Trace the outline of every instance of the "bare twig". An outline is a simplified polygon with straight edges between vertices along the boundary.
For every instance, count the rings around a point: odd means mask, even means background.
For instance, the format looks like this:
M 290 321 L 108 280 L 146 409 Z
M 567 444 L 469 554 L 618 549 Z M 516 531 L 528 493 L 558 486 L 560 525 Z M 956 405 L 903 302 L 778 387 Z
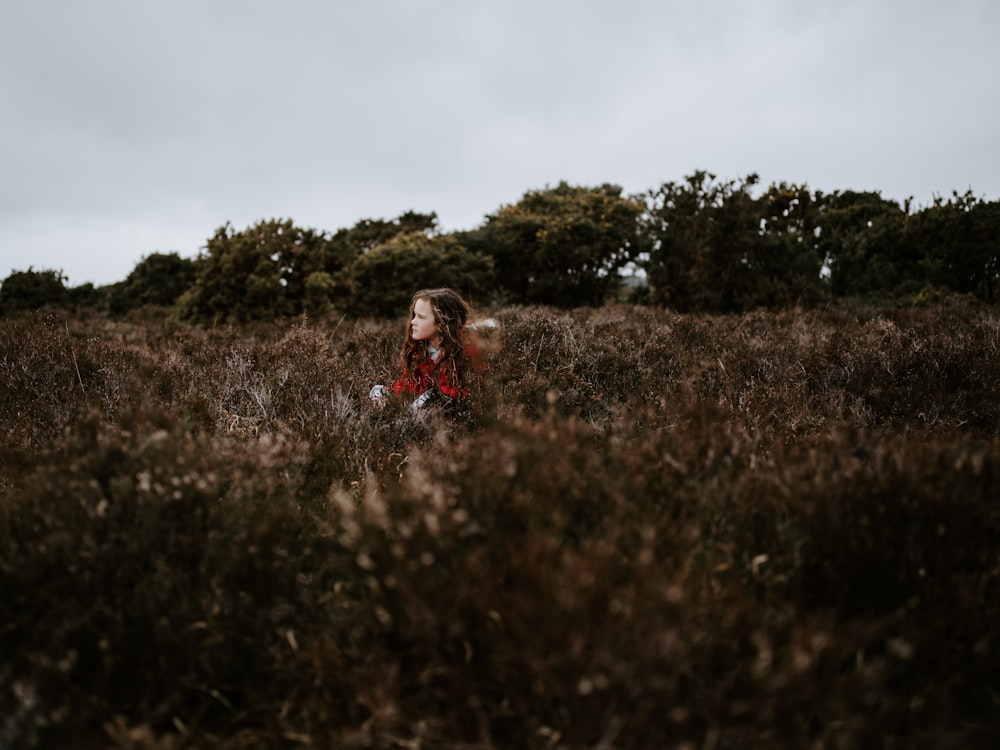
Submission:
M 68 322 L 64 321 L 64 323 L 67 335 L 67 340 L 70 341 L 70 350 L 81 391 L 85 392 L 85 388 L 80 371 L 76 355 L 70 339 L 70 334 L 68 328 Z

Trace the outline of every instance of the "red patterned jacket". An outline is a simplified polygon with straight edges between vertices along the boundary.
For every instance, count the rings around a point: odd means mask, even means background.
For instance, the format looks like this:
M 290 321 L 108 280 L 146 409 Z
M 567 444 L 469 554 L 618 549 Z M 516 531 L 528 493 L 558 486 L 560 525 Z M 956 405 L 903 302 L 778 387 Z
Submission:
M 442 361 L 439 352 L 428 347 L 428 355 L 419 361 L 415 369 L 404 373 L 391 387 L 392 393 L 419 396 L 425 394 L 440 395 L 452 400 L 463 400 L 468 394 L 468 384 L 463 381 L 454 360 Z M 465 340 L 465 351 L 471 366 L 476 369 L 481 369 L 481 352 L 472 340 Z

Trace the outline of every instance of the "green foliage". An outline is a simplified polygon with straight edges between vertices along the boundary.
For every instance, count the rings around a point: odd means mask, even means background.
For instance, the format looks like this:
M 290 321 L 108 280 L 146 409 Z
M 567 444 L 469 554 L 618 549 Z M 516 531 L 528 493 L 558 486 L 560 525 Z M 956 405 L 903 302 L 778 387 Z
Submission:
M 986 202 L 975 198 L 970 191 L 963 195 L 954 194 L 949 201 L 936 200 L 934 205 L 917 213 L 907 222 L 903 242 L 912 248 L 912 255 L 918 258 L 920 280 L 929 286 L 945 289 L 955 293 L 974 295 L 978 298 L 992 303 L 997 301 L 1000 281 L 1000 201 Z
M 6 315 L 40 309 L 47 306 L 61 306 L 67 301 L 67 290 L 65 286 L 65 278 L 61 271 L 49 270 L 34 271 L 30 266 L 27 271 L 14 271 L 0 284 L 0 314 Z
M 681 183 L 669 182 L 649 194 L 645 228 L 652 250 L 645 264 L 652 302 L 683 311 L 735 312 L 817 305 L 832 296 L 882 301 L 909 298 L 937 289 L 946 294 L 973 294 L 984 301 L 995 301 L 1000 272 L 996 237 L 1000 228 L 1000 204 L 978 201 L 969 193 L 915 212 L 874 192 L 810 193 L 803 185 L 773 184 L 756 198 L 751 190 L 758 183 L 755 174 L 741 181 L 720 182 L 711 174 L 700 170 Z
M 95 287 L 93 283 L 88 282 L 77 286 L 68 288 L 66 295 L 66 307 L 78 310 L 87 309 L 94 311 L 106 309 L 109 296 L 109 287 Z
M 355 287 L 352 279 L 355 263 L 376 247 L 400 235 L 415 233 L 428 237 L 433 236 L 437 231 L 437 217 L 435 213 L 423 214 L 407 210 L 394 220 L 374 219 L 365 219 L 357 222 L 353 227 L 339 230 L 332 236 L 327 250 L 324 270 L 331 275 L 333 286 L 330 296 L 336 306 L 342 309 L 351 309 L 355 307 L 353 297 Z
M 343 229 L 330 236 L 325 233 L 297 227 L 289 220 L 267 220 L 238 232 L 227 224 L 218 229 L 194 264 L 195 278 L 192 287 L 177 299 L 176 312 L 178 319 L 201 323 L 218 321 L 245 322 L 256 320 L 270 321 L 303 314 L 319 315 L 335 307 L 356 307 L 352 294 L 353 266 L 368 252 L 402 233 L 429 233 L 435 225 L 437 216 L 407 212 L 394 220 L 361 220 L 351 229 Z
M 409 211 L 392 220 L 365 219 L 331 234 L 297 227 L 289 220 L 267 220 L 238 232 L 227 224 L 217 230 L 195 262 L 157 253 L 143 259 L 125 281 L 104 289 L 62 287 L 62 275 L 51 271 L 14 273 L 0 292 L 0 312 L 32 310 L 44 304 L 96 308 L 105 303 L 116 317 L 146 305 L 171 305 L 177 320 L 198 323 L 273 321 L 307 314 L 316 318 L 335 310 L 354 316 L 394 316 L 419 286 L 453 286 L 482 304 L 550 305 L 564 309 L 613 303 L 655 304 L 681 312 L 737 313 L 761 309 L 811 308 L 838 297 L 877 303 L 920 302 L 964 293 L 994 304 L 1000 285 L 1000 203 L 980 200 L 968 192 L 917 211 L 872 192 L 811 193 L 805 185 L 780 182 L 761 190 L 756 174 L 726 182 L 701 169 L 679 182 L 667 182 L 641 196 L 623 196 L 619 186 L 577 187 L 566 184 L 525 193 L 517 203 L 503 206 L 475 230 L 442 234 L 435 214 Z
M 487 299 L 494 279 L 492 259 L 485 255 L 468 250 L 452 235 L 429 235 L 422 231 L 398 234 L 369 250 L 358 258 L 351 267 L 351 290 L 349 311 L 357 316 L 388 317 L 406 314 L 413 292 L 422 288 L 451 287 L 472 302 Z
M 938 199 L 932 206 L 913 212 L 908 201 L 903 205 L 882 198 L 880 194 L 846 191 L 827 195 L 819 194 L 814 197 L 818 246 L 830 275 L 830 286 L 832 295 L 882 301 L 919 298 L 930 294 L 969 294 L 988 302 L 994 302 L 1000 277 L 1000 252 L 996 238 L 1000 227 L 1000 202 L 984 202 L 967 193 L 963 195 L 956 194 L 947 202 Z
M 178 299 L 177 314 L 183 320 L 208 322 L 216 320 L 242 322 L 259 319 L 268 320 L 302 313 L 305 297 L 306 281 L 312 273 L 324 270 L 324 251 L 329 240 L 323 233 L 294 226 L 290 220 L 281 221 L 271 219 L 236 233 L 228 224 L 219 228 L 195 263 L 195 284 Z
M 119 316 L 146 305 L 167 307 L 172 306 L 183 293 L 190 289 L 195 279 L 194 262 L 175 253 L 154 253 L 143 258 L 123 282 L 113 285 L 110 290 L 108 305 L 111 315 Z
M 96 287 L 90 282 L 74 287 L 66 287 L 64 274 L 51 270 L 35 271 L 29 267 L 28 271 L 15 271 L 0 285 L 0 315 L 12 315 L 48 308 L 59 308 L 81 312 L 98 312 L 106 308 L 108 297 L 108 287 Z
M 517 204 L 505 206 L 487 218 L 483 226 L 461 238 L 471 247 L 491 256 L 502 293 L 511 302 L 526 304 L 544 304 L 566 307 L 602 304 L 618 292 L 621 282 L 620 272 L 642 253 L 642 239 L 638 231 L 642 205 L 638 200 L 621 196 L 621 187 L 609 185 L 593 188 L 571 186 L 562 181 L 556 188 L 527 192 Z
M 358 257 L 377 246 L 401 234 L 420 233 L 430 236 L 437 231 L 437 217 L 435 213 L 425 214 L 409 211 L 392 220 L 374 219 L 365 219 L 358 222 L 351 228 L 338 230 L 333 236 L 332 243 L 338 255 L 344 260 L 341 266 L 346 267 Z
M 650 284 L 652 301 L 682 312 L 694 310 L 717 311 L 732 310 L 735 303 L 729 278 L 737 268 L 740 258 L 740 245 L 756 232 L 749 189 L 758 181 L 754 174 L 739 184 L 734 182 L 720 183 L 709 172 L 697 171 L 680 184 L 669 182 L 650 194 L 646 221 L 652 249 L 645 267 Z
M 336 283 L 331 275 L 323 271 L 317 271 L 312 273 L 307 277 L 305 285 L 305 296 L 303 306 L 304 311 L 309 315 L 313 316 L 322 315 L 332 308 L 332 300 L 336 293 L 337 287 Z
M 917 266 L 905 262 L 902 239 L 908 208 L 881 197 L 879 193 L 846 191 L 817 196 L 819 215 L 819 245 L 830 272 L 831 291 L 835 296 L 863 298 L 890 294 L 902 284 L 907 272 L 913 272 Z
M 759 179 L 753 174 L 741 181 L 720 182 L 711 174 L 700 170 L 681 183 L 668 182 L 649 194 L 646 228 L 652 250 L 646 265 L 653 301 L 680 311 L 732 312 L 815 304 L 825 297 L 820 276 L 823 258 L 816 242 L 816 215 L 811 194 L 804 187 L 782 183 L 770 186 L 758 199 L 751 194 Z
M 398 322 L 328 320 L 247 328 L 152 327 L 137 333 L 132 324 L 26 314 L 0 322 L 0 576 L 5 618 L 0 634 L 0 741 L 10 747 L 400 747 L 589 748 L 597 747 L 990 747 L 1000 728 L 996 707 L 1000 689 L 1000 413 L 996 310 L 955 296 L 923 308 L 877 308 L 833 304 L 817 310 L 713 317 L 626 306 L 568 310 L 534 307 L 496 309 L 497 328 L 481 330 L 489 374 L 466 422 L 392 400 L 375 409 L 367 389 L 396 372 Z
M 761 216 L 758 234 L 761 241 L 751 243 L 746 258 L 742 292 L 736 299 L 737 308 L 745 310 L 757 308 L 782 309 L 801 305 L 810 307 L 828 300 L 828 290 L 821 276 L 824 258 L 817 239 L 820 232 L 818 221 L 818 207 L 813 196 L 804 185 L 773 184 L 755 201 L 757 214 Z

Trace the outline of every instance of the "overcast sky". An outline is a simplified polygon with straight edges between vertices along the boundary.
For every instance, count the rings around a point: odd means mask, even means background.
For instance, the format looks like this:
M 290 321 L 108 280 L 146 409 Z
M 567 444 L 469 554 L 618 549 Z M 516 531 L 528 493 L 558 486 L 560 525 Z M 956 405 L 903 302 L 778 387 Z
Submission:
M 873 190 L 900 202 L 911 196 L 918 206 L 966 189 L 987 200 L 1000 199 L 1000 3 L 995 0 L 377 0 L 0 0 L 0 281 L 13 270 L 63 270 L 70 285 L 122 281 L 143 257 L 158 251 L 194 257 L 220 225 L 242 229 L 266 218 L 290 218 L 298 225 L 332 232 L 364 218 L 393 218 L 405 211 L 436 212 L 443 231 L 472 228 L 526 192 L 567 181 L 575 185 L 617 184 L 638 194 L 704 169 L 727 181 L 757 172 L 763 185 L 787 180 L 817 190 Z

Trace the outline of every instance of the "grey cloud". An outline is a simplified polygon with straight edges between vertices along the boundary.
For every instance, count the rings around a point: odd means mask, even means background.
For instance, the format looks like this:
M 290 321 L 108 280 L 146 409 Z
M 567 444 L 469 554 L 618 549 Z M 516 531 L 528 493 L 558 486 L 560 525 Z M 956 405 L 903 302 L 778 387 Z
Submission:
M 0 114 L 5 136 L 0 152 L 0 268 L 63 267 L 73 283 L 121 280 L 142 255 L 162 249 L 194 254 L 214 228 L 229 220 L 238 227 L 269 216 L 286 216 L 302 224 L 332 230 L 366 217 L 388 217 L 409 209 L 438 212 L 446 229 L 470 227 L 524 192 L 564 179 L 583 184 L 615 182 L 640 192 L 704 167 L 728 179 L 758 171 L 763 181 L 792 180 L 822 189 L 880 189 L 889 197 L 929 200 L 933 194 L 970 187 L 993 198 L 1000 192 L 1000 161 L 991 144 L 1000 121 L 990 79 L 999 62 L 1000 10 L 989 0 L 960 0 L 946 6 L 928 2 L 746 2 L 548 0 L 313 2 L 129 2 L 53 0 L 7 6 L 0 29 Z

